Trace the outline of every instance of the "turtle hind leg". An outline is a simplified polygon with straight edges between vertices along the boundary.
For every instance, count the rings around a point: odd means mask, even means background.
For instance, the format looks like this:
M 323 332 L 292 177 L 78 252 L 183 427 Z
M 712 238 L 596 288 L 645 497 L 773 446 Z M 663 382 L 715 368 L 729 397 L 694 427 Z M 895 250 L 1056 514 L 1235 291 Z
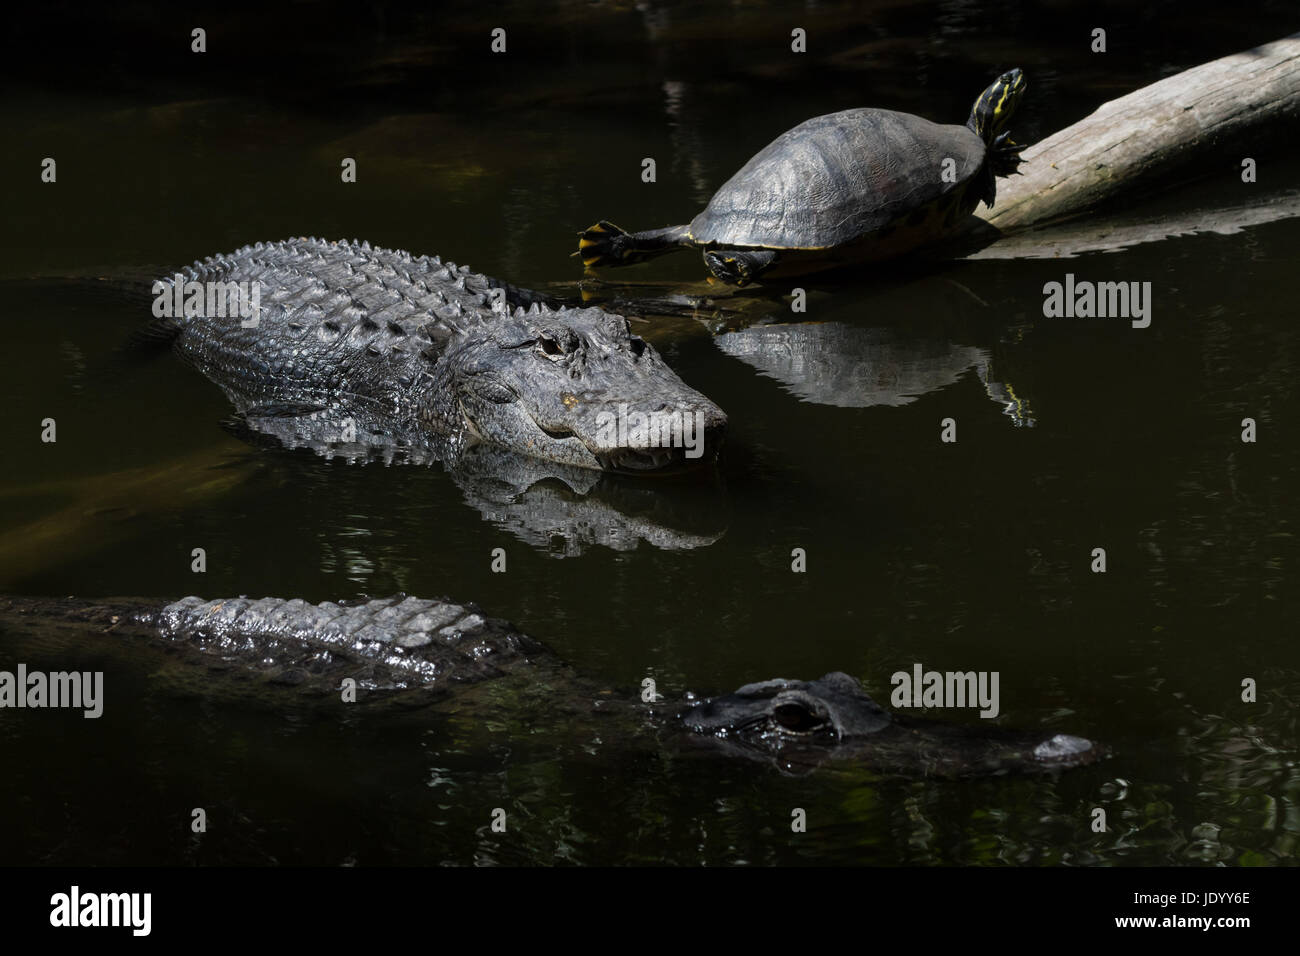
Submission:
M 687 226 L 675 226 L 631 234 L 607 220 L 602 220 L 579 234 L 579 246 L 575 255 L 582 257 L 584 267 L 593 268 L 623 266 L 641 262 L 669 252 L 675 251 L 682 246 L 688 230 Z
M 778 253 L 767 250 L 745 250 L 715 249 L 704 252 L 703 257 L 708 270 L 718 279 L 729 284 L 742 286 L 754 281 L 776 264 L 779 258 Z

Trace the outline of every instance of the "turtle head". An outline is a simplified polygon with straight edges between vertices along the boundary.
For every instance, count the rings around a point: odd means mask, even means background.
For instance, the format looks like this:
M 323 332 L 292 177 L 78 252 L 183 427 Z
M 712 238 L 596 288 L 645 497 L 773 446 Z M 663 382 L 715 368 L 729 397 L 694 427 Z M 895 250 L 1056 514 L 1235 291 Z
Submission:
M 982 138 L 986 144 L 991 146 L 1003 135 L 1025 91 L 1026 83 L 1022 70 L 1015 68 L 1001 75 L 980 95 L 973 106 L 967 126 Z

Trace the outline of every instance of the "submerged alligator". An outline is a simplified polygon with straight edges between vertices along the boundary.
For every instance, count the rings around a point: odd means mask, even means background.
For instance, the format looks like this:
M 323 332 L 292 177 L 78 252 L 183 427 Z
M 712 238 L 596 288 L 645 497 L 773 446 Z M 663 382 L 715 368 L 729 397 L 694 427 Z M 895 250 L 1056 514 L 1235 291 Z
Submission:
M 248 245 L 229 255 L 209 258 L 154 284 L 156 325 L 183 356 L 219 385 L 252 426 L 269 431 L 288 425 L 317 442 L 361 443 L 376 449 L 414 450 L 442 460 L 484 442 L 554 462 L 594 469 L 640 471 L 717 455 L 727 418 L 716 405 L 681 381 L 650 345 L 630 332 L 626 318 L 594 308 L 553 308 L 540 296 L 438 259 L 351 242 L 311 238 Z M 225 308 L 238 295 L 249 321 Z
M 890 713 L 875 704 L 855 678 L 836 671 L 813 681 L 771 680 L 742 686 L 733 693 L 670 707 L 609 700 L 533 639 L 506 622 L 486 616 L 476 606 L 400 595 L 350 604 L 296 600 L 235 598 L 211 601 L 189 596 L 177 602 L 0 597 L 0 633 L 8 644 L 27 640 L 84 645 L 88 634 L 112 633 L 115 646 L 125 646 L 124 638 L 144 639 L 189 654 L 198 664 L 287 693 L 287 688 L 337 702 L 342 679 L 351 678 L 371 700 L 413 699 L 419 701 L 486 680 L 513 677 L 546 687 L 555 704 L 611 714 L 627 711 L 619 732 L 606 728 L 606 737 L 641 734 L 648 720 L 672 738 L 770 763 L 786 771 L 807 771 L 830 761 L 848 761 L 887 775 L 950 777 L 1062 769 L 1093 763 L 1104 753 L 1099 745 L 1077 736 L 947 724 Z

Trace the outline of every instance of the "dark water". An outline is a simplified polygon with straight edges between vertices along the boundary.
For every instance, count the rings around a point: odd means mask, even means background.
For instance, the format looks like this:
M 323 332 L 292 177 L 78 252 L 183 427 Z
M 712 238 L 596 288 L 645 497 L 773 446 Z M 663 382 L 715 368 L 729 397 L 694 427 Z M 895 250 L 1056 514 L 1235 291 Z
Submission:
M 1251 18 L 1172 5 L 1009 5 L 996 13 L 954 2 L 918 5 L 557 4 L 417 13 L 381 6 L 351 17 L 308 5 L 251 22 L 214 14 L 205 56 L 186 53 L 188 25 L 150 17 L 90 24 L 81 46 L 58 47 L 46 21 L 8 37 L 13 78 L 0 105 L 12 145 L 5 158 L 3 472 L 0 488 L 0 593 L 101 595 L 270 594 L 319 600 L 400 591 L 474 601 L 539 637 L 591 679 L 627 696 L 650 674 L 667 696 L 727 690 L 750 680 L 847 670 L 883 701 L 897 669 L 999 671 L 1003 726 L 1087 735 L 1112 748 L 1106 763 L 1062 775 L 951 782 L 881 779 L 853 769 L 790 778 L 758 763 L 690 758 L 577 717 L 520 687 L 488 688 L 430 713 L 348 717 L 227 698 L 157 655 L 124 653 L 98 637 L 65 649 L 11 647 L 0 661 L 106 670 L 110 697 L 103 719 L 7 710 L 0 717 L 4 756 L 4 862 L 243 862 L 1280 864 L 1294 862 L 1300 831 L 1295 495 L 1299 489 L 1295 219 L 1064 260 L 973 260 L 813 286 L 804 317 L 779 297 L 713 301 L 697 313 L 633 317 L 681 376 L 729 412 L 732 435 L 716 472 L 673 479 L 601 482 L 596 534 L 567 538 L 476 498 L 441 469 L 359 464 L 249 446 L 220 427 L 231 409 L 216 388 L 172 359 L 130 360 L 118 349 L 143 316 L 108 276 L 128 283 L 261 238 L 351 236 L 469 263 L 477 270 L 566 296 L 580 295 L 573 233 L 602 216 L 636 229 L 686 220 L 750 153 L 802 118 L 856 105 L 883 105 L 958 123 L 992 75 L 1018 64 L 1033 85 L 1015 129 L 1029 142 L 1079 118 L 1103 100 L 1191 65 L 1293 32 L 1286 4 L 1265 5 Z M 1042 285 L 1065 276 L 1153 283 L 1153 322 L 1042 318 Z M 1297 184 L 1297 165 L 1271 157 L 1254 188 L 1228 175 L 1100 214 L 1118 221 L 1265 196 Z M 587 285 L 596 301 L 705 290 L 699 258 L 688 254 L 603 278 L 650 286 Z M 1088 30 L 1108 26 L 1112 53 L 1089 54 Z M 491 27 L 508 29 L 507 55 L 487 53 Z M 791 27 L 809 30 L 809 54 L 789 53 Z M 36 179 L 42 157 L 58 159 L 57 186 Z M 202 838 L 187 829 L 196 805 L 213 821 Z M 358 159 L 358 183 L 338 182 L 342 157 Z M 791 808 L 808 810 L 808 833 L 790 833 Z M 190 573 L 191 548 L 207 549 L 208 572 Z M 44 417 L 58 420 L 58 443 L 38 441 Z M 494 807 L 507 810 L 509 833 L 489 832 Z M 807 549 L 808 573 L 791 573 L 791 549 Z M 658 159 L 658 183 L 638 178 L 645 156 Z M 945 417 L 957 419 L 958 443 L 938 441 Z M 507 550 L 508 573 L 490 572 L 492 549 Z M 1258 421 L 1258 442 L 1241 442 L 1242 418 Z M 1258 681 L 1258 702 L 1241 701 L 1242 679 Z M 1095 807 L 1108 814 L 1107 833 L 1089 829 Z M 1106 574 L 1089 570 L 1097 547 L 1107 550 Z

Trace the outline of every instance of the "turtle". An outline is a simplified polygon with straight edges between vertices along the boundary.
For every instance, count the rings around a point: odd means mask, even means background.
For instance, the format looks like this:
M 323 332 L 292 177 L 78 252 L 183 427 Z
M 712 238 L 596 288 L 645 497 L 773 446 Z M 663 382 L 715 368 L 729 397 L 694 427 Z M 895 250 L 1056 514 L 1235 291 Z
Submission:
M 713 277 L 740 286 L 765 276 L 802 274 L 851 263 L 893 258 L 935 241 L 973 211 L 981 200 L 991 208 L 996 200 L 996 177 L 1017 174 L 1022 147 L 1012 141 L 1006 128 L 1025 90 L 1025 76 L 1019 68 L 1001 74 L 975 101 L 966 125 L 941 125 L 912 114 L 873 108 L 851 109 L 810 119 L 782 134 L 755 155 L 714 194 L 707 207 L 688 224 L 630 234 L 606 219 L 581 232 L 577 254 L 588 269 L 629 265 L 686 247 L 699 248 Z

